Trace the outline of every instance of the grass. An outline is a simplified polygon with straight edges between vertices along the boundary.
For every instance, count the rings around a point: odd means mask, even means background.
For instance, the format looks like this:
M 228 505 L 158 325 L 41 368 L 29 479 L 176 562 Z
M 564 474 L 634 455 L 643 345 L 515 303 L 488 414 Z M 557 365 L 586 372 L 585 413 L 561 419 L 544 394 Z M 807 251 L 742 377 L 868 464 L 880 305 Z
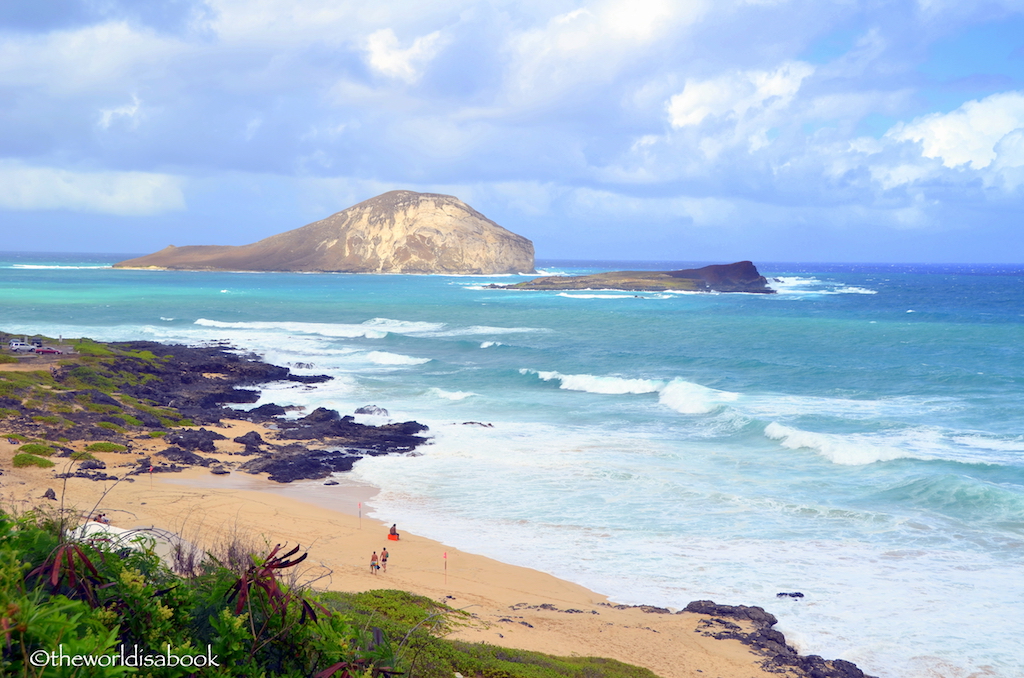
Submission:
M 19 361 L 16 357 L 4 354 L 0 354 L 0 364 L 7 364 L 16 363 Z
M 150 431 L 147 435 L 151 438 L 160 438 L 165 436 L 170 433 L 167 431 Z
M 32 466 L 36 466 L 42 468 L 49 468 L 54 466 L 54 463 L 48 459 L 33 454 L 19 453 L 14 456 L 12 461 L 14 468 L 22 468 Z
M 41 456 L 50 456 L 54 453 L 54 449 L 48 445 L 37 443 L 28 443 L 20 446 L 18 451 L 23 453 Z
M 105 346 L 90 339 L 82 339 L 73 345 L 76 353 L 86 356 L 101 357 L 112 357 L 116 355 L 115 353 Z
M 88 445 L 85 449 L 90 452 L 97 452 L 106 453 L 121 452 L 128 449 L 126 446 L 111 442 L 98 442 Z
M 117 425 L 111 422 L 99 422 L 95 425 L 118 433 L 124 433 L 127 431 L 122 427 Z
M 42 415 L 38 416 L 33 416 L 32 420 L 37 422 L 44 423 L 56 426 L 64 425 L 65 421 L 62 417 L 50 415 Z
M 88 452 L 82 451 L 76 451 L 71 454 L 71 459 L 76 461 L 97 460 L 94 456 Z

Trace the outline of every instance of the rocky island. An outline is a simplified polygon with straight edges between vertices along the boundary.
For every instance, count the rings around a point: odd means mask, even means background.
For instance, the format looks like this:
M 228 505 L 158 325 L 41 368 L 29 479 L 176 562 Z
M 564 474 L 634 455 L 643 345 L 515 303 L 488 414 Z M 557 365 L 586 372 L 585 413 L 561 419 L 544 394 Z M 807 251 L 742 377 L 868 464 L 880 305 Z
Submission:
M 775 291 L 768 286 L 766 278 L 760 274 L 752 262 L 744 261 L 725 265 L 712 265 L 701 268 L 669 271 L 622 271 L 580 276 L 548 276 L 510 285 L 491 284 L 490 288 L 557 291 L 576 290 L 619 290 L 641 292 L 681 291 L 702 292 L 737 292 L 771 294 Z
M 314 223 L 243 246 L 169 246 L 159 252 L 117 263 L 114 268 L 151 268 L 155 269 L 429 274 L 485 274 L 530 273 L 534 271 L 534 249 L 531 241 L 505 229 L 454 196 L 400 190 L 384 193 Z

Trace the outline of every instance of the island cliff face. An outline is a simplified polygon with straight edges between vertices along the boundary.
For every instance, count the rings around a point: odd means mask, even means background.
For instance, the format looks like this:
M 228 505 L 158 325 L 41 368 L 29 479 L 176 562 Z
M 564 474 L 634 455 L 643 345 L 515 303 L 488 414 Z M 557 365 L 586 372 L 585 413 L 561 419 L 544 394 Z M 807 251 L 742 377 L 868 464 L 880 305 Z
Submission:
M 752 262 L 744 261 L 723 265 L 712 265 L 701 268 L 670 271 L 622 271 L 580 276 L 555 276 L 538 278 L 508 286 L 490 285 L 496 288 L 536 290 L 590 290 L 607 289 L 651 292 L 668 291 L 774 293 Z
M 170 246 L 156 253 L 114 264 L 120 268 L 151 268 L 193 270 L 292 271 L 310 272 L 483 274 L 526 273 L 534 272 L 534 249 L 531 241 L 505 229 L 453 196 L 407 191 L 392 191 L 365 201 L 317 222 L 243 246 Z

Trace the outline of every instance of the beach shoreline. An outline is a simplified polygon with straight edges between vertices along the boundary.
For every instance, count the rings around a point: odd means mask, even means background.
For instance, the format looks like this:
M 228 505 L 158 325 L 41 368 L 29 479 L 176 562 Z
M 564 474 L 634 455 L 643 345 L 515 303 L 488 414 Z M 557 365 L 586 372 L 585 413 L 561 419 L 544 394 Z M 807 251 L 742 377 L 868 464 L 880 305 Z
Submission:
M 453 638 L 551 654 L 605 657 L 646 668 L 665 678 L 711 674 L 726 678 L 772 675 L 861 678 L 864 674 L 851 663 L 798 654 L 773 627 L 776 618 L 759 608 L 695 601 L 681 611 L 646 605 L 617 605 L 600 593 L 536 569 L 513 565 L 406 532 L 398 542 L 388 540 L 387 523 L 370 517 L 377 488 L 349 479 L 354 453 L 374 455 L 408 452 L 426 440 L 413 435 L 427 428 L 415 422 L 371 427 L 321 407 L 301 419 L 277 418 L 284 408 L 270 416 L 227 409 L 217 403 L 255 401 L 257 392 L 243 388 L 279 379 L 321 382 L 330 377 L 294 377 L 289 370 L 248 358 L 231 357 L 221 348 L 191 348 L 140 342 L 109 346 L 136 359 L 149 360 L 147 349 L 171 351 L 161 367 L 148 363 L 130 366 L 142 383 L 157 369 L 164 409 L 145 406 L 122 393 L 123 402 L 95 390 L 54 397 L 43 385 L 36 394 L 63 416 L 34 416 L 23 400 L 15 427 L 0 442 L 0 501 L 7 512 L 64 509 L 78 523 L 102 514 L 118 529 L 149 531 L 168 544 L 194 545 L 193 554 L 220 551 L 229 543 L 257 556 L 279 544 L 299 545 L 310 553 L 303 580 L 322 588 L 351 592 L 393 587 L 467 610 L 472 620 L 451 633 Z M 57 384 L 69 376 L 70 365 L 98 365 L 95 361 L 38 360 L 0 364 L 0 372 L 47 375 Z M 42 447 L 53 467 L 14 467 L 13 460 L 24 440 L 60 440 Z M 370 569 L 370 555 L 387 548 L 392 555 L 387 573 Z M 155 434 L 132 422 L 131 411 L 162 426 Z M 107 347 L 83 343 L 85 350 L 113 355 Z M 199 427 L 181 414 L 186 412 L 206 425 Z M 41 425 L 58 425 L 68 438 Z M 121 417 L 101 419 L 113 407 Z M 84 406 L 68 407 L 69 397 Z
M 277 543 L 299 544 L 311 554 L 305 576 L 319 588 L 353 592 L 382 588 L 398 589 L 430 597 L 471 613 L 471 621 L 448 637 L 558 655 L 600 656 L 647 668 L 664 678 L 716 675 L 725 678 L 760 676 L 804 676 L 809 674 L 784 665 L 770 671 L 771 657 L 738 639 L 756 633 L 759 625 L 743 619 L 723 620 L 720 615 L 678 612 L 647 606 L 617 606 L 604 595 L 538 570 L 503 563 L 403 531 L 399 541 L 387 540 L 388 524 L 366 516 L 375 488 L 349 481 L 325 486 L 322 480 L 283 484 L 237 472 L 215 476 L 205 467 L 190 467 L 178 473 L 138 474 L 117 482 L 55 477 L 71 460 L 58 460 L 54 469 L 12 469 L 10 461 L 17 446 L 3 438 L 0 442 L 0 500 L 8 511 L 63 508 L 74 510 L 82 519 L 103 512 L 115 527 L 169 532 L 207 549 L 234 539 L 266 551 Z M 165 442 L 154 438 L 128 453 L 96 453 L 109 469 L 133 466 L 136 457 L 155 453 Z M 391 554 L 388 573 L 370 574 L 370 554 L 386 547 Z M 271 431 L 246 421 L 224 421 L 226 433 L 253 430 Z M 208 456 L 230 463 L 232 442 L 222 442 L 226 450 Z M 57 500 L 43 499 L 46 490 L 53 489 Z

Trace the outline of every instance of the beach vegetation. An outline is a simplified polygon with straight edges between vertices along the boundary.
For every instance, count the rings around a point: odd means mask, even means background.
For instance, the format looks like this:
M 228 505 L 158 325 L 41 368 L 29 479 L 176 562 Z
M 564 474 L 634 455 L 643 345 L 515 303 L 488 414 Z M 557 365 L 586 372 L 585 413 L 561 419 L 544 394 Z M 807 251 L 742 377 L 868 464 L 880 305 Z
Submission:
M 95 424 L 99 427 L 103 428 L 119 433 L 125 433 L 126 431 L 124 428 L 114 423 L 106 421 L 102 421 Z
M 138 427 L 143 425 L 143 422 L 139 419 L 130 415 L 124 414 L 122 413 L 120 416 L 125 422 L 127 425 L 134 426 Z
M 169 431 L 148 431 L 148 436 L 152 438 L 160 438 L 168 435 Z
M 23 452 L 27 454 L 32 454 L 42 456 L 50 456 L 54 453 L 54 449 L 48 445 L 37 443 L 27 443 L 19 446 L 19 452 Z
M 0 364 L 6 364 L 17 363 L 18 359 L 14 356 L 4 354 L 0 354 Z
M 115 382 L 95 369 L 86 365 L 77 365 L 69 370 L 65 377 L 65 384 L 74 388 L 93 388 L 105 392 L 111 392 L 115 390 Z
M 392 640 L 374 629 L 357 626 L 349 616 L 328 609 L 316 601 L 320 594 L 294 583 L 288 574 L 307 559 L 301 548 L 277 546 L 260 556 L 249 554 L 247 567 L 238 572 L 208 557 L 194 577 L 181 577 L 168 569 L 156 553 L 156 540 L 146 535 L 133 536 L 128 544 L 75 538 L 66 521 L 31 512 L 17 519 L 0 512 L 0 622 L 7 638 L 0 650 L 0 675 L 41 676 L 31 665 L 32 653 L 52 651 L 61 642 L 65 654 L 114 654 L 116 646 L 137 647 L 145 654 L 163 655 L 168 644 L 178 656 L 212 653 L 219 665 L 207 667 L 201 674 L 219 677 L 238 676 L 352 678 L 359 676 L 387 678 L 405 671 Z M 181 667 L 156 667 L 148 674 L 156 678 L 185 676 Z M 120 676 L 124 667 L 105 667 L 89 672 L 89 676 Z
M 124 445 L 111 442 L 95 442 L 97 443 L 92 443 L 86 446 L 85 450 L 90 452 L 113 453 L 126 451 L 128 448 Z
M 32 420 L 42 423 L 49 424 L 55 426 L 60 426 L 65 424 L 65 421 L 62 417 L 53 415 L 40 415 L 32 417 Z
M 33 394 L 35 387 L 41 385 L 52 387 L 54 383 L 52 375 L 47 371 L 28 371 L 24 372 L 0 372 L 0 397 L 17 397 L 28 393 Z
M 16 433 L 5 433 L 1 436 L 13 441 L 26 442 L 30 442 L 30 439 L 26 436 L 22 434 Z
M 54 466 L 54 462 L 38 455 L 26 453 L 20 453 L 13 456 L 12 463 L 15 468 L 23 468 L 33 466 L 44 468 L 49 468 Z
M 90 402 L 84 404 L 84 408 L 92 412 L 100 414 L 106 414 L 119 413 L 122 409 L 116 405 L 108 404 L 101 404 Z
M 86 451 L 76 451 L 71 453 L 70 458 L 75 461 L 97 460 L 93 455 Z
M 82 356 L 101 357 L 112 357 L 116 355 L 115 353 L 104 345 L 97 342 L 91 339 L 83 338 L 74 344 L 74 348 L 75 352 Z
M 15 416 L 19 414 L 19 411 L 14 409 L 8 408 L 0 408 L 0 419 Z

